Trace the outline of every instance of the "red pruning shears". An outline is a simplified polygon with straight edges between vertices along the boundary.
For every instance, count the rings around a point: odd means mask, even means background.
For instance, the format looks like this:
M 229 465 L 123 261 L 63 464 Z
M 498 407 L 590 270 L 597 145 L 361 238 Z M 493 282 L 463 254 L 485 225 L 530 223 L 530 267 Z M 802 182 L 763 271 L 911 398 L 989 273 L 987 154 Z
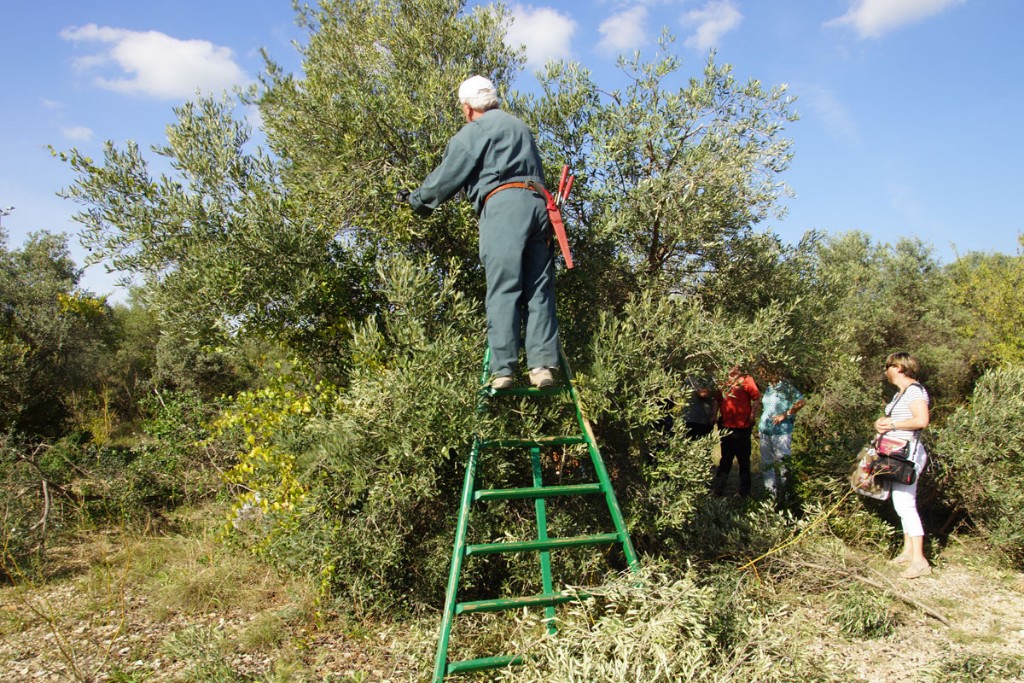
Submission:
M 574 181 L 574 176 L 568 175 L 569 171 L 569 166 L 564 164 L 559 182 L 558 191 L 556 197 L 556 202 L 558 206 L 561 206 L 567 199 Z
M 572 269 L 574 266 L 563 221 L 560 212 L 560 208 L 567 199 L 575 177 L 568 174 L 570 168 L 565 164 L 561 174 L 557 194 L 553 196 L 545 190 L 547 201 L 547 210 L 562 253 L 566 264 L 566 269 Z

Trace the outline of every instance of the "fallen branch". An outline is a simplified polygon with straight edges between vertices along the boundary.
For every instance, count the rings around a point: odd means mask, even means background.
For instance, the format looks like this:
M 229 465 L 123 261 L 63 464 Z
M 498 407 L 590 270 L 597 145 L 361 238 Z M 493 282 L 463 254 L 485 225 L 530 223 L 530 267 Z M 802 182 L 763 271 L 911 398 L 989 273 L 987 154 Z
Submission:
M 788 540 L 772 548 L 760 556 L 739 567 L 737 571 L 743 571 L 749 569 L 756 569 L 756 564 L 767 557 L 795 544 L 806 534 L 828 519 L 849 496 L 854 492 L 850 489 L 826 511 L 820 515 L 810 524 L 798 532 L 793 534 Z
M 829 567 L 807 562 L 797 562 L 798 565 L 823 572 L 838 572 L 848 577 L 889 594 L 909 605 L 916 608 L 939 621 L 947 627 L 951 627 L 950 622 L 938 611 L 898 590 L 886 579 L 887 586 L 849 570 L 836 567 Z
M 45 538 L 46 528 L 46 524 L 48 517 L 50 506 L 50 498 L 47 479 L 43 479 L 41 484 L 44 501 L 44 506 L 40 520 L 28 529 L 32 531 L 41 526 L 43 535 Z

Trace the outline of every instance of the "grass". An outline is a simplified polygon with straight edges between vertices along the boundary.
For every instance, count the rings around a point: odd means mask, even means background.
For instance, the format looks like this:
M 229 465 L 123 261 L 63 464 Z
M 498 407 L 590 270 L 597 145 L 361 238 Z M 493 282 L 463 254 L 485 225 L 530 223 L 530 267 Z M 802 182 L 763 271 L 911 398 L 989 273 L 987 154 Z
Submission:
M 49 667 L 68 680 L 104 679 L 126 681 L 165 680 L 172 671 L 190 681 L 317 680 L 311 672 L 303 673 L 303 657 L 292 641 L 311 630 L 316 609 L 315 587 L 300 577 L 285 576 L 241 550 L 220 543 L 216 531 L 223 518 L 221 510 L 207 509 L 199 512 L 183 511 L 190 534 L 145 535 L 114 531 L 97 535 L 59 553 L 62 569 L 48 581 L 24 579 L 19 585 L 3 589 L 2 603 L 16 606 L 0 610 L 0 631 L 6 639 L 0 645 L 22 650 L 11 659 L 31 660 L 26 666 L 33 671 Z M 276 664 L 258 677 L 234 664 L 253 651 Z M 0 652 L 0 680 L 11 675 Z
M 452 654 L 458 658 L 529 651 L 534 657 L 526 666 L 465 680 L 508 680 L 524 683 L 611 682 L 625 680 L 737 683 L 744 681 L 823 683 L 873 679 L 857 672 L 864 648 L 881 639 L 899 638 L 902 648 L 913 638 L 937 638 L 921 680 L 949 683 L 956 680 L 1011 680 L 1024 674 L 1010 652 L 1014 634 L 998 629 L 947 629 L 890 595 L 844 579 L 841 570 L 888 571 L 877 556 L 852 549 L 834 535 L 832 526 L 793 519 L 756 504 L 729 511 L 714 509 L 702 519 L 701 538 L 716 540 L 716 549 L 690 563 L 651 566 L 640 584 L 632 575 L 597 592 L 594 601 L 559 609 L 560 632 L 554 639 L 545 635 L 539 612 L 492 615 L 458 624 Z M 316 583 L 278 572 L 242 550 L 220 543 L 217 531 L 222 511 L 210 508 L 171 521 L 175 532 L 153 535 L 107 532 L 80 544 L 78 558 L 66 551 L 64 561 L 76 570 L 46 582 L 3 589 L 3 605 L 31 604 L 36 610 L 2 608 L 0 649 L 22 643 L 20 651 L 0 650 L 0 680 L 18 680 L 21 669 L 8 669 L 6 661 L 31 662 L 31 673 L 48 666 L 65 680 L 253 682 L 356 681 L 423 681 L 432 664 L 439 620 L 435 613 L 393 622 L 330 613 L 317 599 Z M 962 565 L 960 589 L 1014 595 L 1003 571 L 976 558 L 973 565 Z M 758 555 L 766 551 L 764 538 L 787 547 L 767 555 L 753 570 L 736 571 L 751 554 L 741 549 L 759 529 Z M 946 616 L 961 617 L 973 602 L 956 593 L 936 590 L 915 595 L 934 606 L 942 598 L 957 607 Z M 953 567 L 967 551 L 952 543 L 937 561 Z M 925 581 L 896 587 L 913 592 L 957 573 L 947 570 Z M 57 638 L 66 651 L 38 647 Z M 743 529 L 743 534 L 728 534 L 729 525 Z

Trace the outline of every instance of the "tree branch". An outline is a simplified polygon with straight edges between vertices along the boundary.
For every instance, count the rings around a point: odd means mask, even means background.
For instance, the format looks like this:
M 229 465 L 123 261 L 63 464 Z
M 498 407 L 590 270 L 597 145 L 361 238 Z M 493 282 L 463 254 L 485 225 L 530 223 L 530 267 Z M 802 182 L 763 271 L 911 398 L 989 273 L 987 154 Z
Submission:
M 798 565 L 821 572 L 838 572 L 850 578 L 894 596 L 909 605 L 916 608 L 939 621 L 947 627 L 951 627 L 950 623 L 943 615 L 933 608 L 896 589 L 889 580 L 885 578 L 887 585 L 860 575 L 855 572 L 837 567 L 829 567 L 807 562 L 797 562 Z

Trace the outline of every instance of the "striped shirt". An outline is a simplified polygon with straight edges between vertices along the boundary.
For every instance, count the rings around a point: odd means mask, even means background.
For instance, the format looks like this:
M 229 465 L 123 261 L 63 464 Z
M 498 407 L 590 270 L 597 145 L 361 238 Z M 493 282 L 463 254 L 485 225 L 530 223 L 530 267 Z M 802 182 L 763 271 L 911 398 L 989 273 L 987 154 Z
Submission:
M 885 414 L 894 420 L 900 422 L 912 419 L 911 403 L 917 400 L 924 400 L 928 405 L 930 400 L 926 390 L 920 383 L 914 383 L 904 391 L 895 395 L 885 409 Z M 886 436 L 901 438 L 910 441 L 915 440 L 916 430 L 897 429 L 887 432 Z

